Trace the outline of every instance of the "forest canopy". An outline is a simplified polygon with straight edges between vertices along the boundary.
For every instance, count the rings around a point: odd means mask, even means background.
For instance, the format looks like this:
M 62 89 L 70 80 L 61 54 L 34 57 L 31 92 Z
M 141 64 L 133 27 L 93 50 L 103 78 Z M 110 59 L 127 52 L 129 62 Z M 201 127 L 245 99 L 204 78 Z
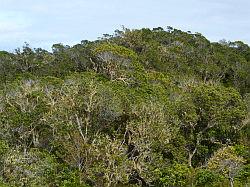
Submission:
M 250 83 L 250 47 L 241 41 L 229 42 L 225 41 L 211 42 L 199 33 L 186 32 L 170 27 L 166 29 L 159 27 L 151 29 L 146 28 L 131 30 L 126 28 L 115 31 L 112 35 L 104 34 L 102 38 L 94 41 L 84 40 L 73 46 L 54 44 L 51 51 L 38 48 L 33 49 L 27 44 L 13 53 L 0 50 L 0 186 L 6 186 L 90 187 L 131 186 L 154 186 L 158 187 L 183 186 L 245 186 L 250 185 Z

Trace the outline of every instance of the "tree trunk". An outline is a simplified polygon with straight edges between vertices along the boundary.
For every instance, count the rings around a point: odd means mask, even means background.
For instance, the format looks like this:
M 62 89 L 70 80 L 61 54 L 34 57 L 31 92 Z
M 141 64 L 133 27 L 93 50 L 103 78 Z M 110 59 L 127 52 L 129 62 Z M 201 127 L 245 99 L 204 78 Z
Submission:
M 230 187 L 233 187 L 234 186 L 234 182 L 232 178 L 230 178 Z
M 192 167 L 192 157 L 190 153 L 189 154 L 188 163 L 189 167 Z
M 189 167 L 192 167 L 192 159 L 197 150 L 197 148 L 195 148 L 191 154 L 189 151 L 189 155 L 188 162 Z

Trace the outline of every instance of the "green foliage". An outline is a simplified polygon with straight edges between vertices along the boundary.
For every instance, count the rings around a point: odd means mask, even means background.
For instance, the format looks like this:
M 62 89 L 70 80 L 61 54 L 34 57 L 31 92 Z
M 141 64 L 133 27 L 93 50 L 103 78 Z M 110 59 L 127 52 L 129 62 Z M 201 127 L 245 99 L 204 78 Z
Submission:
M 223 180 L 223 176 L 222 176 L 219 174 L 207 169 L 198 169 L 200 170 L 196 171 L 196 179 L 195 177 L 196 185 L 199 186 L 211 186 L 215 185 L 218 181 Z
M 161 170 L 160 184 L 163 186 L 184 186 L 188 184 L 188 180 L 190 176 L 191 170 L 190 172 L 190 168 L 186 165 L 176 163 L 168 167 L 162 171 Z
M 3 156 L 7 151 L 9 147 L 7 143 L 5 141 L 1 140 L 0 143 L 0 156 Z

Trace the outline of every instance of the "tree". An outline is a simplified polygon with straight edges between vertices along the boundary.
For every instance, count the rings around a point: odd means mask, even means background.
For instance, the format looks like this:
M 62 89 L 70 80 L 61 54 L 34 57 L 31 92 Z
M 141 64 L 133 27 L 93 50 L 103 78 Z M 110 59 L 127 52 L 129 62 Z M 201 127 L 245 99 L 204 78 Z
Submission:
M 137 56 L 133 51 L 122 46 L 115 45 L 109 44 L 101 44 L 95 49 L 94 53 L 98 60 L 95 64 L 95 69 L 96 67 L 97 72 L 101 73 L 106 76 L 112 81 L 115 80 L 119 80 L 124 82 L 127 83 L 131 82 L 131 79 L 133 79 L 133 73 L 139 70 L 139 71 L 143 69 L 142 68 L 138 62 L 137 60 Z
M 180 112 L 180 116 L 182 121 L 182 129 L 184 136 L 188 138 L 187 151 L 188 149 L 188 163 L 191 168 L 192 164 L 192 160 L 201 145 L 205 145 L 205 142 L 209 142 L 207 145 L 216 145 L 218 143 L 222 144 L 227 143 L 232 143 L 235 141 L 235 137 L 243 125 L 242 122 L 245 117 L 246 109 L 241 97 L 238 92 L 234 89 L 230 88 L 226 88 L 222 86 L 208 85 L 202 85 L 191 88 L 190 96 L 190 100 L 186 103 L 182 103 L 184 107 L 181 106 Z M 183 98 L 186 100 L 188 98 Z
M 233 187 L 234 185 L 234 179 L 235 177 L 238 173 L 243 164 L 244 164 L 245 160 L 241 157 L 236 155 L 234 147 L 230 146 L 229 146 L 227 147 L 222 148 L 215 153 L 212 158 L 209 159 L 208 164 L 208 168 L 215 171 L 223 173 L 224 176 L 228 178 L 230 182 L 230 186 Z

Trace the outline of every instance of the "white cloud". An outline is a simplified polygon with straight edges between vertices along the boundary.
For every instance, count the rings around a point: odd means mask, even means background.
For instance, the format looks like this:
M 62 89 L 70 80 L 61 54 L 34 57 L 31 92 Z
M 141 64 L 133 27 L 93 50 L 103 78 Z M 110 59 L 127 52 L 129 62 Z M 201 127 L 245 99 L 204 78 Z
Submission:
M 17 12 L 0 12 L 0 40 L 8 39 L 17 37 L 15 36 L 18 35 L 22 35 L 26 29 L 30 27 L 31 25 L 30 20 L 21 13 Z
M 229 40 L 233 40 L 238 39 L 250 43 L 250 36 L 248 31 L 250 30 L 250 13 L 249 8 L 250 4 L 250 0 L 191 0 L 177 0 L 173 1 L 159 0 L 128 0 L 124 1 L 112 0 L 70 0 L 40 0 L 0 0 L 0 49 L 7 49 L 20 46 L 25 41 L 29 42 L 37 47 L 60 42 L 72 44 L 83 39 L 95 39 L 103 33 L 111 33 L 122 25 L 124 25 L 130 28 L 153 27 L 159 26 L 164 27 L 169 25 L 177 28 L 201 33 L 213 41 L 225 38 Z

